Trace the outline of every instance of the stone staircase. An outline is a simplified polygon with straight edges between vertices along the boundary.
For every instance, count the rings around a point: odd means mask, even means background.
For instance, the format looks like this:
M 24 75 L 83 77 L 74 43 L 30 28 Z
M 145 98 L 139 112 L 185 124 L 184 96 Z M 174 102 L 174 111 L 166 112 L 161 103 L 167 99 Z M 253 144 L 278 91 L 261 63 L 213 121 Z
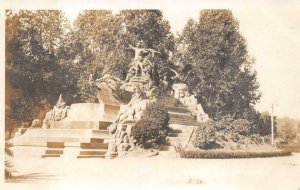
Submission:
M 35 128 L 29 129 L 21 136 L 15 139 L 14 140 L 14 146 L 16 151 L 18 155 L 30 156 L 41 156 L 42 158 L 55 157 L 63 157 L 86 158 L 103 158 L 108 149 L 108 143 L 111 137 L 107 128 L 112 122 L 102 121 L 96 125 L 96 128 L 94 124 L 91 128 L 87 128 L 88 123 L 84 122 L 80 122 L 86 125 L 81 127 L 78 122 L 76 125 L 71 125 L 67 128 L 56 128 L 47 129 Z
M 42 158 L 53 157 L 61 157 L 62 153 L 63 155 L 64 149 L 65 147 L 64 142 L 47 142 L 47 149 L 45 150 L 45 154 L 42 155 Z
M 170 117 L 169 124 L 169 126 L 171 129 L 168 135 L 168 144 L 161 147 L 159 153 L 162 157 L 178 157 L 178 153 L 176 151 L 177 148 L 180 147 L 184 148 L 188 143 L 194 130 L 200 123 L 196 121 L 196 119 L 192 114 L 189 109 L 184 106 L 178 99 L 167 97 L 161 97 L 160 96 L 159 101 L 163 102 L 167 107 L 168 112 Z
M 169 142 L 169 144 L 176 147 L 181 146 L 181 147 L 185 147 L 189 141 L 190 138 L 194 130 L 195 126 L 190 126 L 178 124 L 170 124 L 171 131 L 170 131 L 168 136 Z
M 70 147 L 66 147 L 64 142 L 48 142 L 44 153 L 41 158 L 54 157 L 64 157 L 62 156 L 81 158 L 104 158 L 106 153 L 108 149 L 108 143 L 104 142 L 104 139 L 98 138 L 90 138 L 90 142 L 84 142 L 79 144 L 79 146 Z
M 92 138 L 90 142 L 88 143 L 82 143 L 80 144 L 80 148 L 81 148 L 78 156 L 76 157 L 79 158 L 105 158 L 105 153 L 107 152 L 108 148 L 108 143 L 104 143 L 104 139 L 100 139 Z

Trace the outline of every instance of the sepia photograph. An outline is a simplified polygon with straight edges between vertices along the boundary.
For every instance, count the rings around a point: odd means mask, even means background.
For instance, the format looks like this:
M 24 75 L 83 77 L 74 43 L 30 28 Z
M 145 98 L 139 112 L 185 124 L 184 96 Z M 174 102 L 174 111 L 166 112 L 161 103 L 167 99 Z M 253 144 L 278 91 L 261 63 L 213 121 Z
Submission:
M 5 0 L 1 6 L 1 99 L 1 122 L 2 126 L 1 137 L 2 162 L 1 189 L 162 189 L 263 189 L 283 189 L 300 190 L 300 56 L 300 2 L 295 0 L 231 1 L 222 2 L 216 1 L 138 1 L 128 0 L 124 1 L 68 0 L 61 1 Z

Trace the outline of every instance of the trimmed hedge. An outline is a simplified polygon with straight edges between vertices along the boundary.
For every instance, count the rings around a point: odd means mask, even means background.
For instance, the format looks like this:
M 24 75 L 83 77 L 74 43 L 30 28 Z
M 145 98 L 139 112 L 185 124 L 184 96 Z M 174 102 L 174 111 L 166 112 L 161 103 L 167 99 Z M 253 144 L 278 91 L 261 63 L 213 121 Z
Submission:
M 183 158 L 195 158 L 214 159 L 220 159 L 239 158 L 259 158 L 270 157 L 287 156 L 291 155 L 291 152 L 289 151 L 282 151 L 262 152 L 232 152 L 214 151 L 194 150 L 182 150 L 180 153 L 180 157 Z

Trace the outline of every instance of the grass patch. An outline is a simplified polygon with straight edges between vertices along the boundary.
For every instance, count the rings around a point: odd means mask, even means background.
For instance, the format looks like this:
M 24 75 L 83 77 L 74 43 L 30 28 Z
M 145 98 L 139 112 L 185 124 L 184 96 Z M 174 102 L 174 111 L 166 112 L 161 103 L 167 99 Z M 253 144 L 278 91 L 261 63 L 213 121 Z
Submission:
M 221 151 L 215 151 L 209 150 L 211 151 L 199 150 L 182 150 L 180 153 L 180 157 L 183 158 L 195 158 L 214 159 L 221 159 L 240 158 L 259 158 L 270 157 L 287 156 L 291 155 L 291 151 L 284 151 L 286 150 L 278 151 L 258 152 L 231 152 L 225 151 L 227 152 Z

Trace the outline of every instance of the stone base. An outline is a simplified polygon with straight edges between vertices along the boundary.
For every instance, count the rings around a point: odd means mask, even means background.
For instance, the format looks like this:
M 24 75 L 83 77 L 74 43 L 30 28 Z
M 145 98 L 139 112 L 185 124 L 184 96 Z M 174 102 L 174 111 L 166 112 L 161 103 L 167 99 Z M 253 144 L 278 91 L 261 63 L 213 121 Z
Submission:
M 25 134 L 20 136 L 13 139 L 13 142 L 14 146 L 47 146 L 47 142 L 64 142 L 66 147 L 67 146 L 80 146 L 80 143 L 89 143 L 93 138 L 98 139 L 109 139 L 109 134 L 107 130 L 103 130 L 81 129 L 28 129 Z
M 92 129 L 96 130 L 101 129 L 107 129 L 107 127 L 113 122 L 105 121 L 74 121 L 64 120 L 62 121 L 50 122 L 50 128 L 53 129 Z
M 68 110 L 68 115 L 66 119 L 63 120 L 65 121 L 108 121 L 112 122 L 116 120 L 120 110 L 120 106 L 118 105 L 105 104 L 95 103 L 75 103 L 77 104 L 72 104 L 69 111 Z

